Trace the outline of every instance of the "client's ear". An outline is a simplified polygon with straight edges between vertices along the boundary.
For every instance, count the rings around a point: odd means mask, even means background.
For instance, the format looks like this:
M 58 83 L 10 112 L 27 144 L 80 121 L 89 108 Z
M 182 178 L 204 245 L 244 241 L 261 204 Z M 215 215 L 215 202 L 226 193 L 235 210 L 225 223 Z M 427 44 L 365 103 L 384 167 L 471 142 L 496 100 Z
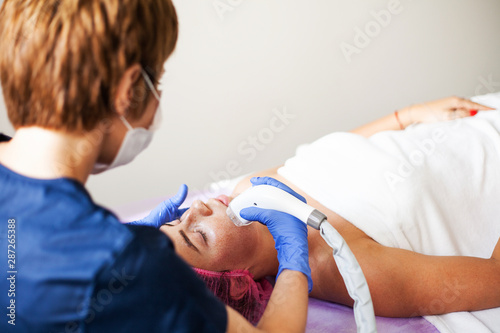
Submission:
M 140 64 L 134 64 L 127 69 L 120 80 L 117 89 L 115 96 L 114 103 L 114 107 L 118 115 L 125 116 L 131 104 L 134 97 L 134 87 L 141 75 L 142 68 Z

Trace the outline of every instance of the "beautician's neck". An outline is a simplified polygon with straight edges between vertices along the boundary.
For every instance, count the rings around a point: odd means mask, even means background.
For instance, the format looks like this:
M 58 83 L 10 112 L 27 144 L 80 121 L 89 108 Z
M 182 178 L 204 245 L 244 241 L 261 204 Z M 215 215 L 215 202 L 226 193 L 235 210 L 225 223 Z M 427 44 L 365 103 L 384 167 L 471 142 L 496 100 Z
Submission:
M 86 181 L 92 169 L 100 149 L 100 142 L 92 142 L 89 135 L 74 135 L 58 131 L 49 130 L 38 127 L 23 127 L 18 130 L 10 142 L 4 144 L 0 152 L 0 163 L 12 170 L 20 174 L 31 178 L 42 179 L 71 178 L 85 184 Z

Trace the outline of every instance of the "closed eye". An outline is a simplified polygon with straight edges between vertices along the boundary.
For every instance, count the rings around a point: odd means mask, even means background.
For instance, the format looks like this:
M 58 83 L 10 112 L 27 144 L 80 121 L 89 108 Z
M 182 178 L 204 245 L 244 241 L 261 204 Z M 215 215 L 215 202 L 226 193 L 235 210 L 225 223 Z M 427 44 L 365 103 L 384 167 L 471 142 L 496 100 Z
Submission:
M 179 233 L 186 243 L 187 246 L 195 250 L 199 253 L 200 253 L 199 249 L 195 246 L 184 232 L 183 230 L 179 230 Z
M 208 246 L 207 239 L 206 233 L 200 230 L 196 231 L 199 233 L 200 233 L 204 240 L 205 244 L 207 244 Z

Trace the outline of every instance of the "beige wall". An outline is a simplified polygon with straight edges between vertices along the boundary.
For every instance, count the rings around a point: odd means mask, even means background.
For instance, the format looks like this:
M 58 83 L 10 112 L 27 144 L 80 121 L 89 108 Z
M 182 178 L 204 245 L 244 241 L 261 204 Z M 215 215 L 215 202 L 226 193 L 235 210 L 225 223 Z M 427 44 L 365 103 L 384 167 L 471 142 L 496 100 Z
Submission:
M 298 144 L 310 141 L 332 131 L 348 130 L 406 105 L 449 95 L 470 96 L 500 89 L 500 0 L 403 0 L 399 1 L 325 0 L 177 0 L 176 4 L 180 18 L 181 32 L 177 52 L 167 63 L 163 101 L 164 123 L 148 150 L 137 158 L 133 164 L 90 179 L 87 185 L 95 200 L 111 207 L 146 198 L 174 193 L 182 181 L 194 188 L 203 189 L 207 184 L 225 175 L 233 176 L 278 165 L 293 153 Z M 6 123 L 5 110 L 0 111 L 0 131 L 11 132 Z

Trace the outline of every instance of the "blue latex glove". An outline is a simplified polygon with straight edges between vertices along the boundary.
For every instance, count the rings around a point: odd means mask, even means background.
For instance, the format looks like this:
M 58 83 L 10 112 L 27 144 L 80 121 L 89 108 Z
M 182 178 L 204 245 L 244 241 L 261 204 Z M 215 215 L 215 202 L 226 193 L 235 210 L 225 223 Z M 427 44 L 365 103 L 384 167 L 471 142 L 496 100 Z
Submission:
M 305 203 L 307 203 L 305 198 L 291 189 L 291 188 L 277 180 L 273 178 L 269 177 L 254 177 L 249 181 L 251 182 L 253 186 L 264 185 L 270 185 L 278 188 L 292 195 L 298 199 Z
M 310 293 L 313 285 L 309 263 L 308 246 L 307 236 L 308 232 L 306 224 L 295 217 L 286 213 L 273 210 L 267 210 L 254 207 L 244 208 L 240 213 L 241 217 L 250 221 L 258 221 L 267 226 L 275 241 L 275 247 L 278 253 L 279 268 L 278 275 L 285 269 L 299 271 L 305 274 L 308 279 L 308 288 Z M 251 182 L 256 186 L 265 184 L 277 187 L 293 195 L 302 201 L 307 202 L 304 198 L 292 190 L 287 186 L 272 178 L 266 177 L 261 178 L 252 178 Z
M 148 216 L 140 220 L 128 223 L 131 225 L 137 225 L 148 226 L 153 227 L 158 229 L 164 224 L 172 221 L 179 218 L 188 208 L 180 209 L 179 208 L 187 197 L 188 189 L 187 185 L 181 185 L 177 194 L 173 197 L 169 199 L 164 201 L 154 208 Z

